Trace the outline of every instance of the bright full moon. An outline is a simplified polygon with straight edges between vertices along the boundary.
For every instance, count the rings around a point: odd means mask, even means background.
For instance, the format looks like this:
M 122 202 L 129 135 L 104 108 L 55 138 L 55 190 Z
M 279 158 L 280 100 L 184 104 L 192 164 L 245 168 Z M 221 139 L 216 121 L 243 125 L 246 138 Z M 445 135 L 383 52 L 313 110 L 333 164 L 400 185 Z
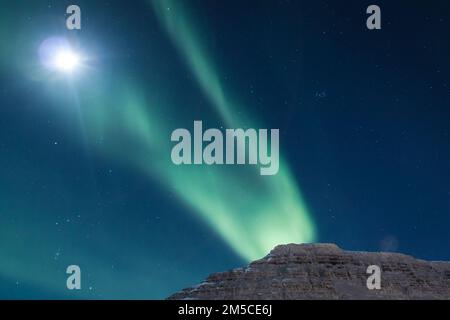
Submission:
M 62 50 L 56 54 L 55 57 L 55 62 L 54 64 L 55 68 L 64 72 L 73 72 L 75 68 L 79 65 L 80 60 L 77 54 L 68 50 Z
M 57 37 L 53 37 L 45 40 L 41 45 L 39 49 L 39 54 L 41 62 L 47 69 L 64 73 L 70 74 L 76 71 L 77 68 L 81 67 L 82 60 L 80 55 L 75 51 L 71 45 L 65 38 Z

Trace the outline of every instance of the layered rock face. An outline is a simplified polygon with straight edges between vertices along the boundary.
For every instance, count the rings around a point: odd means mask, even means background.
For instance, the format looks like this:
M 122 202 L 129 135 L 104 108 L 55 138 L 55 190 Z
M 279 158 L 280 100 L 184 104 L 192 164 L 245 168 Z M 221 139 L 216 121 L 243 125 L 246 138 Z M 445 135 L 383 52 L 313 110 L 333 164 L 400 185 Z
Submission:
M 345 251 L 333 244 L 290 244 L 278 246 L 262 259 L 253 262 L 247 267 L 210 275 L 204 282 L 193 288 L 185 289 L 173 295 L 168 299 L 203 299 L 244 300 L 285 299 L 289 300 L 306 299 L 450 299 L 450 262 L 428 262 L 405 255 L 396 253 L 377 253 Z M 369 276 L 367 268 L 372 265 L 378 265 L 381 269 L 381 289 L 368 290 L 367 281 Z

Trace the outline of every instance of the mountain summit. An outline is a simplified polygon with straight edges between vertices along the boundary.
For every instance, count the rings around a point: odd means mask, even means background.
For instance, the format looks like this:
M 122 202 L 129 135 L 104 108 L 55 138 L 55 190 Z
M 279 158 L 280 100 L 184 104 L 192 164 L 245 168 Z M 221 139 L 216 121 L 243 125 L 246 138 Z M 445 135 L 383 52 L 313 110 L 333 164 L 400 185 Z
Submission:
M 247 267 L 210 275 L 205 281 L 197 286 L 185 289 L 169 297 L 168 299 L 242 300 L 285 299 L 289 300 L 306 299 L 450 299 L 450 262 L 429 262 L 398 253 L 368 252 L 356 252 L 343 250 L 334 244 L 289 244 L 275 247 L 266 257 L 251 263 Z M 368 279 L 372 275 L 369 266 L 378 266 L 380 271 L 380 289 L 369 289 L 367 285 Z

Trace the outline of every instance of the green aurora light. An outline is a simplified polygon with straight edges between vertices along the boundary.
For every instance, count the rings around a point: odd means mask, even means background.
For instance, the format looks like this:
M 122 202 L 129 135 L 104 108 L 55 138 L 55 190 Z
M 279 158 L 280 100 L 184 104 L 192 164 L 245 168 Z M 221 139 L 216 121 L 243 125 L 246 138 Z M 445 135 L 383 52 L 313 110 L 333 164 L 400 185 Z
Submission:
M 103 72 L 87 70 L 90 75 L 82 82 L 75 82 L 68 90 L 65 81 L 47 83 L 49 96 L 54 99 L 56 105 L 64 105 L 63 111 L 69 109 L 69 103 L 77 110 L 84 142 L 92 149 L 97 150 L 101 155 L 142 171 L 155 182 L 172 192 L 215 231 L 239 256 L 248 261 L 260 258 L 277 244 L 311 242 L 316 239 L 315 227 L 292 173 L 287 163 L 280 156 L 280 172 L 274 176 L 260 176 L 256 166 L 220 166 L 216 167 L 200 166 L 175 166 L 170 160 L 171 143 L 170 132 L 177 128 L 168 115 L 172 112 L 180 119 L 176 111 L 179 106 L 161 99 L 159 84 L 152 84 L 153 90 L 143 87 L 123 70 L 119 81 L 107 78 Z M 221 83 L 218 71 L 207 54 L 206 45 L 198 40 L 193 20 L 181 1 L 150 1 L 149 4 L 192 73 L 216 114 L 230 128 L 250 127 L 259 128 L 257 117 L 243 114 L 244 107 L 232 101 Z M 19 68 L 43 83 L 48 80 L 43 72 L 30 72 L 30 68 L 21 64 Z M 4 47 L 0 61 L 5 62 L 8 49 Z M 191 124 L 194 119 L 183 119 L 180 123 Z M 5 30 L 2 35 L 14 42 Z M 236 116 L 238 109 L 240 116 Z

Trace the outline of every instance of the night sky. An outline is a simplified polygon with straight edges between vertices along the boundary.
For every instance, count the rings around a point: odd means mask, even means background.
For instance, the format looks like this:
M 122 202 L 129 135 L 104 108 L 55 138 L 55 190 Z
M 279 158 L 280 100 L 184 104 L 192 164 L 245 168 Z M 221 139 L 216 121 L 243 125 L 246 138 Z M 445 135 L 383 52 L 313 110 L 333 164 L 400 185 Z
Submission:
M 292 242 L 332 242 L 347 250 L 395 251 L 430 260 L 450 260 L 450 40 L 450 3 L 446 1 L 304 1 L 300 0 L 154 1 L 87 1 L 1 0 L 0 13 L 0 298 L 160 299 L 203 280 L 208 274 L 246 265 L 250 261 L 264 256 L 277 244 Z M 279 128 L 281 161 L 279 175 L 263 177 L 250 166 L 175 166 L 170 160 L 170 133 L 177 128 L 192 128 L 194 120 L 201 120 L 209 128 Z M 84 56 L 77 71 L 68 75 L 48 68 L 42 60 L 43 43 L 62 38 Z M 82 30 L 66 30 L 66 7 L 75 3 L 82 8 Z M 82 271 L 82 291 L 69 291 L 66 287 L 66 266 L 79 265 Z M 381 6 L 382 30 L 366 29 L 366 9 L 371 3 Z

